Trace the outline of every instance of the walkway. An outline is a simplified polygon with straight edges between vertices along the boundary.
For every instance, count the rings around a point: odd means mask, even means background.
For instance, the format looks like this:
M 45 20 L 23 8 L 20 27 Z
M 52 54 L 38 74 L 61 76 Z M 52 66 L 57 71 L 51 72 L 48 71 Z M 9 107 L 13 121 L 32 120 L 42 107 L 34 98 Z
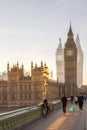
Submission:
M 78 108 L 77 111 L 73 114 L 72 110 L 71 112 L 71 107 L 68 107 L 67 112 L 66 114 L 63 114 L 62 110 L 55 110 L 53 113 L 49 114 L 47 118 L 42 118 L 39 120 L 31 124 L 27 127 L 22 130 L 87 130 L 87 106 L 85 105 L 84 104 L 84 108 L 82 112 L 78 111 L 80 110 Z

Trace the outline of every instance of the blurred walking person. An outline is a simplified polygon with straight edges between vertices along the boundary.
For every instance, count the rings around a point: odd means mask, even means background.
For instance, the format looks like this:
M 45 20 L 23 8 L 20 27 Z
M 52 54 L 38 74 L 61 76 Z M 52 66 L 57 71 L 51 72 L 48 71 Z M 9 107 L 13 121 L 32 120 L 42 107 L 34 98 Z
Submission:
M 85 94 L 84 96 L 84 100 L 86 103 L 87 98 L 87 94 Z
M 72 94 L 71 99 L 71 103 L 73 103 L 74 97 Z
M 66 113 L 67 100 L 67 98 L 64 94 L 63 97 L 61 99 L 63 112 Z
M 82 113 L 82 111 L 84 101 L 84 97 L 81 92 L 80 95 L 78 98 L 79 109 L 81 110 Z
M 77 105 L 78 101 L 78 97 L 76 95 L 74 98 L 75 105 Z

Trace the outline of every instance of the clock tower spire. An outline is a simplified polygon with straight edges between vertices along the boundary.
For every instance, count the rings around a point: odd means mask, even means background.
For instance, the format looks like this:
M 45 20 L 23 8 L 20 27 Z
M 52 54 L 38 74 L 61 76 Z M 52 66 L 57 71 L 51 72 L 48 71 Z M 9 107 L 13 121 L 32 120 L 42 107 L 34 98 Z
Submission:
M 70 44 L 74 42 L 74 38 L 72 37 L 74 37 L 71 25 L 71 21 L 70 24 L 69 30 L 67 36 L 67 44 Z
M 71 23 L 70 21 L 70 26 L 68 34 L 68 36 L 69 40 L 71 38 L 73 38 L 73 34 L 72 30 Z

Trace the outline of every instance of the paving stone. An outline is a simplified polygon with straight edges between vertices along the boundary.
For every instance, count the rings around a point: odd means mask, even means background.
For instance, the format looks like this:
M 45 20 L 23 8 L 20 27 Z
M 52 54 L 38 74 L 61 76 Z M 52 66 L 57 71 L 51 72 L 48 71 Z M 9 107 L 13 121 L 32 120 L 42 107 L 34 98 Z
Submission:
M 71 107 L 68 107 L 68 110 L 66 114 L 63 114 L 62 109 L 54 111 L 54 112 L 49 115 L 48 116 L 46 119 L 43 118 L 34 123 L 33 123 L 27 127 L 22 130 L 87 130 L 87 105 L 84 105 L 83 112 L 80 112 L 78 108 L 77 110 L 74 114 L 71 110 Z

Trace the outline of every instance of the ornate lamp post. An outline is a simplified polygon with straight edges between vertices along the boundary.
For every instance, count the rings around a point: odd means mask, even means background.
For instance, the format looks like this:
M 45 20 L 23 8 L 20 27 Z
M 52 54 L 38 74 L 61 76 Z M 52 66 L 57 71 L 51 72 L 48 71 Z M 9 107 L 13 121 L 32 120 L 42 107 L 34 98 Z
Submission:
M 44 89 L 43 98 L 45 98 L 46 99 L 48 94 L 47 90 L 48 82 L 49 73 L 48 72 L 48 66 L 47 68 L 46 63 L 43 68 L 43 72 L 44 84 Z
M 61 81 L 59 84 L 59 100 L 61 97 Z

